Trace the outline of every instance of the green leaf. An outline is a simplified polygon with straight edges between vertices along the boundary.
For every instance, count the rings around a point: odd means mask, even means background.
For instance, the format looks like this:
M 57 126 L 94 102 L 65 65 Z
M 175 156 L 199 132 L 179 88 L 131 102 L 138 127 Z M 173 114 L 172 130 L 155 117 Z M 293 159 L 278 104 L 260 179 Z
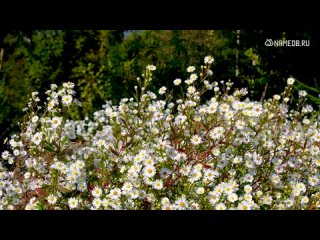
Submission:
M 296 81 L 298 84 L 297 88 L 296 86 L 294 86 L 296 90 L 297 89 L 301 89 L 301 87 L 304 88 L 309 91 L 316 92 L 314 93 L 319 94 L 320 92 L 320 90 L 314 87 L 312 87 L 296 79 Z
M 43 210 L 43 207 L 41 205 L 37 204 L 35 207 L 35 209 L 39 210 Z
M 48 151 L 53 152 L 57 151 L 56 150 L 53 144 L 51 144 L 47 142 L 45 142 L 43 148 Z
M 70 139 L 69 140 L 68 136 L 64 136 L 62 139 L 61 144 L 63 145 L 67 143 Z
M 72 192 L 70 190 L 66 188 L 59 185 L 55 186 L 57 187 L 57 189 L 63 193 L 65 193 Z

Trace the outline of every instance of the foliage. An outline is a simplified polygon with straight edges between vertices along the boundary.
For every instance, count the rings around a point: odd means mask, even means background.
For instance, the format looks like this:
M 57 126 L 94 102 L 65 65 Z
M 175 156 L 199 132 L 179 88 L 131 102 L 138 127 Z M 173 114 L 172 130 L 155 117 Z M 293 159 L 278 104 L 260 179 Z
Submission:
M 303 89 L 308 90 L 308 99 L 315 107 L 319 102 L 318 93 L 307 88 L 318 89 L 317 81 L 319 77 L 318 58 L 319 46 L 318 42 L 320 38 L 318 32 L 303 32 L 256 30 L 155 30 L 133 31 L 125 37 L 123 30 L 33 30 L 31 31 L 9 31 L 1 33 L 0 46 L 3 52 L 0 62 L 0 126 L 1 132 L 0 139 L 1 143 L 8 134 L 17 130 L 15 122 L 22 121 L 23 113 L 20 111 L 31 96 L 31 92 L 38 91 L 53 83 L 60 84 L 65 81 L 73 81 L 76 85 L 76 90 L 82 94 L 77 96 L 84 106 L 82 108 L 74 107 L 70 112 L 72 119 L 81 119 L 92 114 L 103 104 L 105 99 L 110 99 L 115 104 L 119 103 L 121 98 L 132 96 L 132 92 L 137 76 L 141 77 L 140 70 L 146 65 L 151 62 L 157 65 L 157 81 L 153 81 L 150 90 L 155 91 L 163 85 L 173 88 L 173 79 L 186 77 L 184 70 L 189 66 L 198 66 L 202 63 L 196 56 L 209 53 L 215 56 L 216 61 L 214 77 L 215 81 L 226 80 L 232 80 L 236 87 L 250 86 L 249 97 L 258 100 L 273 96 L 279 89 L 285 87 L 287 77 L 293 77 L 303 84 L 297 84 L 296 91 Z M 265 40 L 270 38 L 275 39 L 309 39 L 311 43 L 309 48 L 269 47 L 264 46 Z M 180 89 L 173 89 L 174 98 L 182 97 Z M 40 95 L 40 100 L 45 100 L 46 95 Z M 297 102 L 299 98 L 294 98 L 293 103 Z M 203 100 L 210 97 L 205 94 Z

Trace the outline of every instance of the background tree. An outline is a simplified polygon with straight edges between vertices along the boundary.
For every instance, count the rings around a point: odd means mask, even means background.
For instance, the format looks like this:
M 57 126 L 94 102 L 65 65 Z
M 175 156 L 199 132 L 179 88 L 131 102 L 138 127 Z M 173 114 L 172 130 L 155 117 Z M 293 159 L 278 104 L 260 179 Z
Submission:
M 210 54 L 215 57 L 214 68 L 214 79 L 218 81 L 231 79 L 239 87 L 247 86 L 251 88 L 250 97 L 257 100 L 272 96 L 278 88 L 282 88 L 286 83 L 286 79 L 291 76 L 297 79 L 296 90 L 303 89 L 307 90 L 310 102 L 316 107 L 319 103 L 319 90 L 318 81 L 320 72 L 318 56 L 320 49 L 320 35 L 318 31 L 235 30 L 156 30 L 134 31 L 112 30 L 35 30 L 31 31 L 0 31 L 0 141 L 18 128 L 16 122 L 20 120 L 23 114 L 21 111 L 30 97 L 32 91 L 39 91 L 46 88 L 53 83 L 59 84 L 69 80 L 75 82 L 83 108 L 73 108 L 72 117 L 76 119 L 89 116 L 107 100 L 112 100 L 115 105 L 122 97 L 131 97 L 136 78 L 139 77 L 146 65 L 151 63 L 157 66 L 153 83 L 149 90 L 155 91 L 160 87 L 165 85 L 171 87 L 174 78 L 179 77 L 184 79 L 188 76 L 182 71 L 191 65 L 199 68 L 203 61 L 203 57 Z M 289 39 L 310 40 L 310 47 L 265 47 L 265 39 Z M 174 97 L 179 97 L 180 92 L 174 92 Z

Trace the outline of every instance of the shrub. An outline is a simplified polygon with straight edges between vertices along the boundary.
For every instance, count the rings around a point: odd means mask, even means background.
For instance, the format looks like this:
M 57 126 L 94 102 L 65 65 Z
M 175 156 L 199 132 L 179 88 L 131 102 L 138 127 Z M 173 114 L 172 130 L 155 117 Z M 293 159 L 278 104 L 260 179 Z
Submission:
M 74 104 L 82 105 L 75 99 L 74 84 L 69 82 L 60 87 L 54 84 L 46 93 L 48 97 L 42 108 L 39 104 L 38 92 L 34 92 L 26 110 L 27 121 L 20 124 L 21 132 L 12 136 L 8 143 L 12 150 L 1 153 L 3 160 L 0 171 L 0 208 L 5 209 L 266 209 L 315 209 L 320 207 L 319 196 L 320 136 L 319 115 L 305 100 L 306 93 L 301 90 L 297 107 L 290 110 L 288 103 L 292 97 L 293 78 L 288 79 L 287 85 L 282 93 L 262 102 L 252 101 L 246 97 L 248 92 L 246 88 L 232 90 L 232 81 L 211 82 L 213 58 L 208 56 L 197 74 L 193 66 L 186 68 L 190 76 L 187 80 L 175 79 L 173 84 L 183 92 L 183 99 L 172 100 L 168 89 L 163 85 L 156 94 L 147 90 L 152 81 L 153 71 L 157 68 L 151 64 L 147 66 L 142 78 L 138 78 L 134 97 L 122 99 L 118 105 L 113 105 L 107 101 L 100 110 L 95 112 L 92 119 L 86 118 L 80 121 L 68 120 L 68 112 Z M 201 95 L 209 90 L 211 97 L 206 103 L 201 103 Z

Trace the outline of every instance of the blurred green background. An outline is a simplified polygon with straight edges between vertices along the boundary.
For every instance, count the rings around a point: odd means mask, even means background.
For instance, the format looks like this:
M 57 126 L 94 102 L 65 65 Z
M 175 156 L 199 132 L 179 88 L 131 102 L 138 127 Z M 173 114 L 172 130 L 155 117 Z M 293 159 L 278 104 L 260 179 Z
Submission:
M 226 80 L 231 79 L 238 86 L 250 87 L 250 99 L 260 100 L 264 96 L 266 98 L 282 91 L 289 76 L 297 79 L 296 90 L 301 89 L 307 90 L 310 103 L 316 106 L 320 103 L 319 98 L 320 89 L 318 83 L 320 71 L 319 61 L 320 45 L 320 31 L 287 31 L 265 30 L 137 30 L 133 31 L 123 30 L 33 30 L 31 31 L 0 31 L 0 144 L 11 133 L 17 130 L 17 121 L 21 121 L 23 114 L 22 110 L 25 106 L 33 91 L 44 92 L 52 82 L 58 84 L 67 81 L 72 81 L 76 83 L 78 95 L 84 107 L 78 109 L 73 109 L 72 118 L 79 119 L 90 115 L 96 110 L 100 109 L 105 100 L 112 100 L 115 105 L 122 97 L 131 97 L 135 80 L 142 72 L 147 64 L 153 64 L 157 66 L 153 83 L 150 90 L 155 90 L 164 85 L 171 87 L 173 79 L 187 77 L 186 69 L 189 65 L 200 66 L 205 56 L 212 55 L 215 59 L 213 70 L 215 80 Z M 265 39 L 310 40 L 310 47 L 265 47 Z M 46 98 L 41 94 L 42 99 Z

